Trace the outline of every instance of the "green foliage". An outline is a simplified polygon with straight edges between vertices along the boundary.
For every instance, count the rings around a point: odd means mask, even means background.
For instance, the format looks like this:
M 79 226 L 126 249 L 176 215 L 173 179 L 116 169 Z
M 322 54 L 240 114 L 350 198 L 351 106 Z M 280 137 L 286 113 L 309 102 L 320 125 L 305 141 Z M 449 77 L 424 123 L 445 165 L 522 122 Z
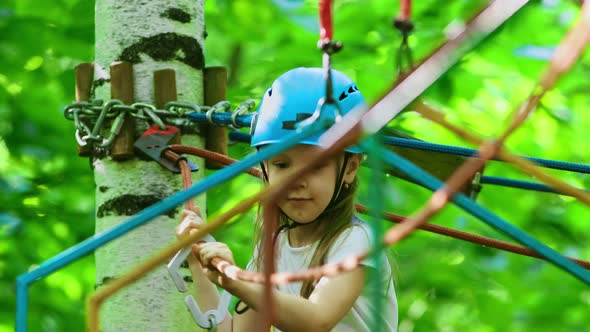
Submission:
M 34 1 L 30 0 L 9 0 L 0 5 L 0 241 L 0 331 L 13 330 L 15 302 L 15 277 L 94 234 L 94 184 L 88 160 L 76 156 L 73 124 L 62 117 L 63 107 L 74 99 L 73 69 L 77 63 L 93 61 L 94 23 L 93 1 L 71 0 Z M 399 268 L 397 289 L 400 306 L 400 331 L 582 331 L 590 322 L 587 311 L 590 301 L 589 287 L 545 262 L 419 231 L 392 248 Z M 492 137 L 505 128 L 510 112 L 525 100 L 546 66 L 548 61 L 519 55 L 529 47 L 542 51 L 556 46 L 579 14 L 577 1 L 534 1 L 427 90 L 422 99 L 444 110 L 448 120 L 484 137 Z M 221 0 L 206 2 L 207 33 L 206 64 L 230 66 L 229 98 L 235 104 L 249 97 L 257 100 L 278 74 L 297 66 L 321 66 L 321 56 L 317 48 L 317 1 Z M 390 23 L 397 13 L 396 2 L 380 0 L 335 1 L 335 38 L 344 42 L 344 49 L 333 57 L 333 66 L 354 78 L 370 102 L 377 101 L 395 79 L 394 56 L 401 39 Z M 588 164 L 590 158 L 588 97 L 590 58 L 588 52 L 543 100 L 540 109 L 506 142 L 510 151 L 519 154 Z M 588 207 L 568 197 L 506 188 L 486 185 L 477 200 L 480 204 L 564 254 L 590 260 Z M 29 324 L 32 331 L 83 330 L 85 300 L 94 287 L 93 257 L 87 257 L 34 284 L 29 291 Z M 425 57 L 443 42 L 448 23 L 464 22 L 488 2 L 481 0 L 443 2 L 431 0 L 413 2 L 415 29 L 409 40 L 417 60 Z M 430 192 L 398 179 L 388 178 L 386 209 L 395 213 L 411 214 L 425 204 Z M 407 111 L 389 125 L 429 142 L 470 146 L 449 132 Z M 258 190 L 260 182 L 244 175 L 209 192 L 209 217 L 232 206 L 242 198 Z M 214 234 L 231 245 L 241 266 L 249 261 L 254 210 Z M 505 240 L 501 234 L 451 205 L 430 221 L 438 224 Z M 494 161 L 488 165 L 484 174 L 532 180 L 513 166 Z M 552 171 L 548 172 L 577 187 L 590 189 L 590 177 L 580 174 Z M 241 143 L 230 147 L 231 156 L 242 159 L 250 150 Z M 359 201 L 367 203 L 368 187 L 362 186 Z M 367 168 L 360 175 L 368 179 Z

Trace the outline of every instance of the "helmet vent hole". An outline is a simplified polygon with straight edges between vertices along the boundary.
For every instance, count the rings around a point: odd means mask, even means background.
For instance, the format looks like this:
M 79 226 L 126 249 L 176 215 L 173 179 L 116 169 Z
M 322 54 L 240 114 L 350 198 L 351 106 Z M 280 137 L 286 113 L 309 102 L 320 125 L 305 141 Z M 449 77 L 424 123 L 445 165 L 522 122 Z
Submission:
M 347 97 L 349 95 L 345 92 L 347 91 L 343 91 L 339 97 L 338 100 L 341 101 Z
M 340 101 L 341 101 L 347 97 L 351 94 L 352 94 L 359 91 L 358 87 L 354 84 L 352 84 L 342 92 L 338 99 Z
M 268 90 L 268 95 L 269 97 L 272 96 L 272 88 Z

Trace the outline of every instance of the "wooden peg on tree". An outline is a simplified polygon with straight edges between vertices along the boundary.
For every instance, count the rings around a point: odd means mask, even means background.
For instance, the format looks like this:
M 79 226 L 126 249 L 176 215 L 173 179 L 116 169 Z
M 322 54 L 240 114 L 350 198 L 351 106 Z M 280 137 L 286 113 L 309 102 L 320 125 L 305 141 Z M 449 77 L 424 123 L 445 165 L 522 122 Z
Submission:
M 113 62 L 110 67 L 111 91 L 111 98 L 119 100 L 128 105 L 133 103 L 133 69 L 131 63 L 119 61 L 120 62 Z M 134 154 L 135 128 L 135 120 L 131 115 L 127 114 L 123 118 L 123 123 L 111 146 L 111 157 L 115 160 L 124 160 L 132 158 Z
M 77 102 L 88 101 L 90 100 L 91 90 L 93 80 L 94 70 L 94 63 L 79 63 L 75 68 L 75 97 Z M 78 144 L 77 148 L 77 152 L 80 157 L 89 157 L 93 154 L 91 148 L 88 144 L 83 146 Z
M 227 71 L 225 67 L 207 67 L 204 71 L 204 101 L 206 106 L 212 106 L 221 101 L 226 100 L 227 75 Z M 207 150 L 213 151 L 224 155 L 228 155 L 227 148 L 227 137 L 225 127 L 218 126 L 210 123 L 206 123 L 201 126 L 201 129 L 205 138 L 205 145 Z M 209 169 L 218 169 L 223 167 L 223 165 L 213 160 L 206 160 L 206 167 Z
M 155 107 L 158 109 L 164 109 L 166 104 L 171 101 L 177 101 L 177 96 L 176 75 L 174 69 L 162 69 L 154 72 L 154 95 Z M 171 140 L 168 144 L 181 144 L 181 138 L 180 134 L 176 134 Z

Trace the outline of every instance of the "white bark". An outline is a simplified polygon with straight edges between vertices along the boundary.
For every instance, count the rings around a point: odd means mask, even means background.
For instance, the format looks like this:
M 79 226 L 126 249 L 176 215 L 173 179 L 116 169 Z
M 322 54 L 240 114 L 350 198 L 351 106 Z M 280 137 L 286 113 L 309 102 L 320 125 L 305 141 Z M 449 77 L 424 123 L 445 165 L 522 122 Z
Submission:
M 130 54 L 138 56 L 134 64 L 134 101 L 153 104 L 153 71 L 169 68 L 176 70 L 178 100 L 189 101 L 203 105 L 203 82 L 201 69 L 193 60 L 185 62 L 187 48 L 174 48 L 174 56 L 165 59 L 148 51 L 158 46 L 157 38 L 163 34 L 189 43 L 192 37 L 197 48 L 194 55 L 199 57 L 198 50 L 203 48 L 204 15 L 203 0 L 149 0 L 142 1 L 96 0 L 96 37 L 95 62 L 107 71 L 112 62 L 126 59 Z M 108 158 L 94 160 L 95 171 L 97 216 L 96 233 L 110 228 L 128 219 L 152 198 L 165 198 L 181 189 L 182 184 L 180 175 L 169 172 L 153 161 L 134 160 L 122 162 L 114 162 Z M 183 303 L 184 294 L 178 292 L 163 266 L 131 286 L 120 291 L 103 304 L 100 315 L 101 331 L 179 331 L 198 330 Z M 172 217 L 164 215 L 97 250 L 95 257 L 97 282 L 99 286 L 112 278 L 117 278 L 174 240 L 174 229 L 178 222 L 177 213 Z M 96 89 L 96 98 L 110 100 L 110 85 L 106 83 Z M 203 147 L 202 139 L 196 135 L 183 135 L 182 143 Z M 200 160 L 190 159 L 201 167 L 202 171 L 193 174 L 193 181 L 197 182 L 204 172 L 204 165 Z M 204 194 L 196 203 L 200 206 L 205 206 Z M 171 8 L 173 13 L 183 15 L 170 18 Z M 137 47 L 131 52 L 127 52 L 131 46 Z M 140 202 L 137 207 L 133 204 L 134 200 Z

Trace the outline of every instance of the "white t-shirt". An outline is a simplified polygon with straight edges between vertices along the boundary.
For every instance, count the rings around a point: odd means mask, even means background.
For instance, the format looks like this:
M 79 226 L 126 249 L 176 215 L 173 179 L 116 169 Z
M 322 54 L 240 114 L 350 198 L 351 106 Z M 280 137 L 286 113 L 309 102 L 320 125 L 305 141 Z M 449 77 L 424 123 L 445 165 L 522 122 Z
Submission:
M 354 216 L 352 226 L 341 234 L 329 251 L 326 259 L 326 263 L 339 263 L 348 257 L 368 252 L 371 247 L 372 239 L 369 225 Z M 318 242 L 307 246 L 294 248 L 290 246 L 287 233 L 285 230 L 277 237 L 277 272 L 289 272 L 307 270 L 312 256 L 317 246 Z M 373 314 L 374 307 L 373 298 L 366 286 L 361 294 L 351 309 L 337 325 L 331 330 L 336 332 L 361 331 L 371 332 L 370 328 L 374 323 L 375 318 Z M 380 326 L 382 331 L 397 331 L 398 319 L 398 306 L 393 281 L 391 267 L 386 256 L 382 255 L 380 259 L 380 278 L 379 289 L 386 290 L 382 303 L 383 307 Z M 301 281 L 278 286 L 279 290 L 285 293 L 299 296 L 302 285 Z M 376 262 L 366 259 L 360 264 L 370 267 L 377 267 Z M 247 267 L 252 270 L 252 261 Z M 327 278 L 322 277 L 319 282 L 320 283 Z

